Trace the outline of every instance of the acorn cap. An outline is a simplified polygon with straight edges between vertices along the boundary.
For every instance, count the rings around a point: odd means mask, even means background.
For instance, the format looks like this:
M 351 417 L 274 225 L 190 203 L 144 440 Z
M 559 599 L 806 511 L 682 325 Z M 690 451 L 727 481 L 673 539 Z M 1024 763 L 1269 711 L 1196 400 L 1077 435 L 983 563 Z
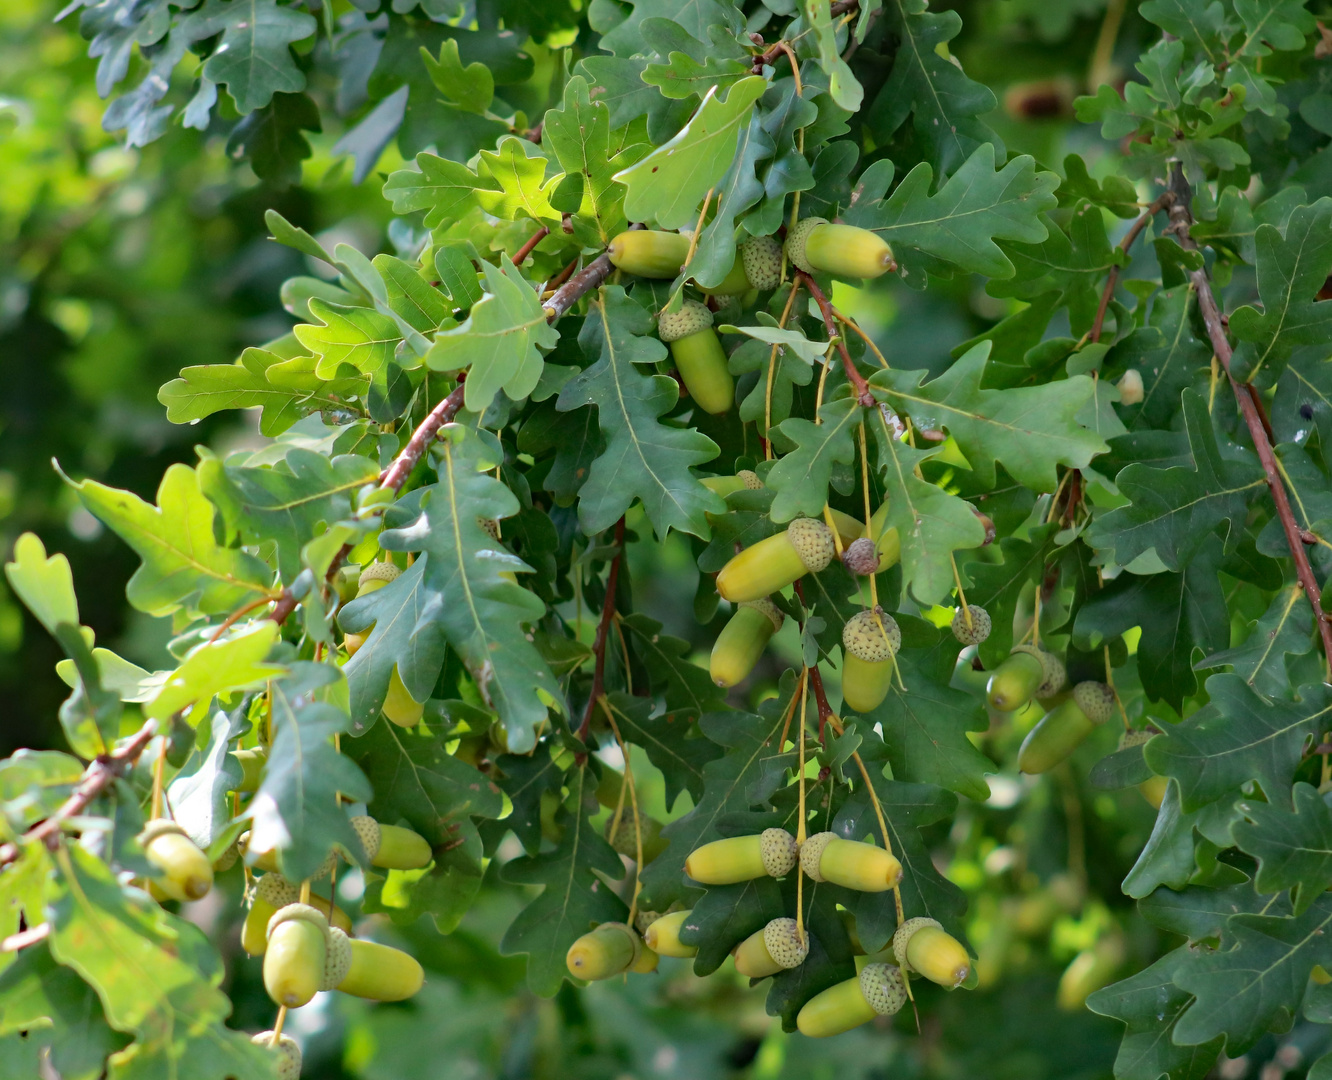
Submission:
M 640 910 L 636 914 L 634 924 L 640 935 L 645 935 L 649 927 L 664 916 L 662 912 Z
M 835 542 L 831 530 L 821 521 L 810 518 L 796 518 L 787 526 L 786 536 L 809 572 L 818 573 L 828 566 L 835 554 Z
M 320 987 L 321 992 L 333 990 L 344 980 L 350 969 L 352 961 L 352 950 L 347 933 L 336 927 L 330 927 L 326 942 L 324 971 Z
M 770 599 L 765 597 L 758 600 L 742 602 L 737 606 L 743 608 L 751 608 L 767 616 L 774 626 L 774 633 L 781 630 L 785 616 Z
M 784 877 L 795 867 L 798 856 L 798 849 L 795 838 L 786 830 L 779 828 L 769 828 L 760 833 L 760 850 L 762 862 L 769 876 L 776 878 Z
M 907 999 L 905 983 L 901 970 L 896 966 L 885 963 L 866 964 L 859 974 L 860 989 L 868 1004 L 880 1015 L 894 1015 L 900 1010 Z
M 663 312 L 658 319 L 658 335 L 660 340 L 665 343 L 673 342 L 710 328 L 713 324 L 712 312 L 703 304 L 693 300 L 686 300 L 678 312 Z
M 794 228 L 788 233 L 785 244 L 785 249 L 788 259 L 798 268 L 808 274 L 814 274 L 815 270 L 807 261 L 805 255 L 805 245 L 810 232 L 818 225 L 827 224 L 827 220 L 819 217 L 808 217 L 799 221 Z
M 1118 748 L 1121 750 L 1142 745 L 1149 741 L 1157 733 L 1147 730 L 1126 731 L 1121 735 Z
M 357 815 L 350 818 L 350 823 L 361 842 L 365 855 L 366 862 L 372 863 L 381 846 L 382 832 L 378 823 L 375 819 L 366 815 Z
M 1055 655 L 1032 645 L 1018 645 L 1013 647 L 1012 652 L 1024 652 L 1036 658 L 1041 663 L 1043 671 L 1043 680 L 1034 693 L 1037 698 L 1049 697 L 1062 689 L 1067 679 L 1066 668 L 1062 661 Z
M 367 582 L 378 580 L 390 583 L 403 573 L 394 563 L 386 561 L 379 561 L 371 564 L 362 571 L 358 578 L 358 590 L 364 587 Z
M 330 935 L 330 929 L 328 921 L 324 914 L 315 907 L 297 902 L 286 905 L 277 911 L 269 920 L 267 931 L 267 935 L 270 940 L 276 928 L 284 922 L 293 920 L 309 922 L 322 930 L 324 935 L 326 946 Z
M 829 831 L 825 831 L 809 836 L 801 846 L 799 852 L 801 868 L 806 876 L 817 882 L 823 882 L 824 878 L 820 870 L 820 864 L 824 850 L 831 841 L 838 838 L 836 834 Z
M 1103 723 L 1113 715 L 1114 701 L 1114 692 L 1107 684 L 1095 681 L 1085 681 L 1076 685 L 1073 690 L 1073 698 L 1088 719 L 1097 724 Z
M 477 516 L 476 521 L 479 527 L 489 536 L 492 541 L 498 542 L 500 538 L 498 522 L 494 519 L 481 516 Z
M 256 890 L 256 896 L 278 909 L 297 902 L 300 894 L 299 887 L 277 872 L 269 872 L 260 877 Z
M 138 837 L 140 845 L 146 848 L 154 839 L 167 834 L 177 834 L 189 838 L 185 830 L 173 820 L 160 818 L 151 820 L 145 824 Z
M 876 543 L 867 537 L 860 537 L 853 541 L 843 551 L 842 560 L 849 572 L 858 576 L 871 576 L 878 570 L 879 556 Z
M 793 918 L 783 917 L 770 920 L 763 929 L 764 944 L 774 962 L 786 969 L 798 967 L 807 958 L 809 951 L 809 936 L 801 930 Z
M 906 921 L 899 926 L 894 934 L 892 941 L 892 947 L 894 955 L 902 972 L 909 972 L 913 970 L 907 960 L 907 947 L 911 937 L 919 930 L 927 926 L 931 926 L 942 929 L 941 925 L 937 920 L 926 917 L 916 917 Z
M 901 646 L 901 633 L 896 621 L 879 606 L 873 609 L 862 611 L 851 617 L 845 624 L 842 637 L 844 649 L 859 659 L 869 663 L 876 663 L 890 659 Z
M 739 246 L 739 252 L 746 275 L 752 287 L 763 290 L 775 288 L 780 282 L 782 246 L 775 238 L 768 236 L 752 238 Z
M 760 490 L 765 486 L 754 470 L 742 469 L 736 473 L 736 477 L 741 480 L 746 490 Z
M 966 615 L 963 608 L 959 607 L 951 622 L 951 630 L 956 640 L 965 645 L 982 644 L 990 635 L 993 623 L 989 614 L 982 606 L 971 604 L 966 609 L 971 615 L 971 625 L 968 625 Z
M 282 1033 L 273 1044 L 274 1031 L 268 1030 L 252 1036 L 250 1041 L 256 1045 L 271 1049 L 278 1058 L 276 1075 L 279 1080 L 299 1080 L 302 1064 L 302 1054 L 299 1044 L 289 1036 Z

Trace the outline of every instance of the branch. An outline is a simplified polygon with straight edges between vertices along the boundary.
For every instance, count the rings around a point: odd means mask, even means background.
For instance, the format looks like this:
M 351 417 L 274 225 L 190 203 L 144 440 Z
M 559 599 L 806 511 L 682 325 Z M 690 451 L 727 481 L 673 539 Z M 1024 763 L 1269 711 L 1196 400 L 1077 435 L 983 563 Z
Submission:
M 9 843 L 0 846 L 0 866 L 9 864 L 21 856 L 20 845 L 39 840 L 54 849 L 62 822 L 83 812 L 95 799 L 130 767 L 134 764 L 157 732 L 158 725 L 156 719 L 148 719 L 142 727 L 121 746 L 108 755 L 100 755 L 89 764 L 73 793 L 53 814 L 24 833 L 19 844 Z
M 1175 192 L 1166 191 L 1150 204 L 1146 212 L 1137 219 L 1125 235 L 1118 246 L 1119 250 L 1126 254 L 1138 236 L 1157 213 L 1170 207 L 1175 200 Z M 1099 342 L 1106 312 L 1118 279 L 1120 267 L 1116 265 L 1111 267 L 1106 284 L 1102 293 L 1089 338 L 1092 343 Z
M 855 367 L 846 345 L 844 336 L 838 331 L 835 317 L 828 299 L 811 276 L 797 269 L 796 278 L 810 293 L 819 305 L 830 339 L 835 341 L 842 360 L 844 370 L 856 393 L 857 399 L 860 405 L 867 408 L 875 407 L 876 402 L 866 380 Z
M 1325 655 L 1328 681 L 1332 681 L 1332 625 L 1321 607 L 1321 592 L 1305 551 L 1257 400 L 1257 393 L 1251 385 L 1238 383 L 1229 371 L 1233 350 L 1227 338 L 1225 325 L 1204 267 L 1188 274 L 1198 293 L 1199 306 L 1214 352 L 1224 368 L 1258 454 L 1295 566 L 1298 579 L 1312 608 Z M 1197 250 L 1197 245 L 1188 233 L 1192 220 L 1190 206 L 1191 191 L 1178 163 L 1173 163 L 1170 181 L 1176 196 L 1170 208 L 1171 230 L 1186 250 Z
M 519 267 L 541 241 L 549 235 L 549 228 L 543 225 L 518 251 L 512 260 L 515 267 Z
M 612 560 L 607 580 L 602 612 L 594 640 L 593 649 L 595 661 L 592 687 L 585 712 L 577 734 L 580 740 L 586 741 L 592 715 L 604 689 L 605 657 L 609 635 L 609 628 L 615 613 L 615 600 L 618 584 L 618 578 L 624 551 L 625 520 L 622 515 L 615 527 L 615 545 L 618 551 Z

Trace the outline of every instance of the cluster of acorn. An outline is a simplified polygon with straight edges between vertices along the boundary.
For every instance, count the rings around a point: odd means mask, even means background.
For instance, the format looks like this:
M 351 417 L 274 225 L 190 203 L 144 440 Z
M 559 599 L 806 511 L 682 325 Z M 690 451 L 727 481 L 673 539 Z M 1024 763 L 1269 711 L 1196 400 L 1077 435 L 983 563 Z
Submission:
M 685 863 L 685 875 L 701 885 L 727 885 L 767 876 L 781 879 L 796 869 L 816 882 L 827 882 L 861 892 L 882 892 L 894 888 L 902 878 L 901 863 L 883 848 L 822 831 L 800 843 L 783 828 L 768 828 L 761 833 L 712 841 L 691 852 Z M 858 962 L 858 975 L 823 991 L 804 1004 L 796 1020 L 800 1031 L 810 1037 L 832 1037 L 879 1016 L 896 1013 L 907 998 L 904 975 L 918 974 L 952 990 L 970 974 L 970 959 L 964 947 L 931 918 L 915 918 L 903 922 L 885 952 Z M 621 922 L 604 922 L 574 942 L 566 956 L 567 969 L 578 979 L 593 980 L 654 970 L 659 956 L 692 958 L 698 949 L 680 940 L 693 912 L 682 910 L 663 914 L 643 913 L 638 929 Z M 800 966 L 809 954 L 809 937 L 796 918 L 776 917 L 732 948 L 735 970 L 752 979 L 762 979 Z

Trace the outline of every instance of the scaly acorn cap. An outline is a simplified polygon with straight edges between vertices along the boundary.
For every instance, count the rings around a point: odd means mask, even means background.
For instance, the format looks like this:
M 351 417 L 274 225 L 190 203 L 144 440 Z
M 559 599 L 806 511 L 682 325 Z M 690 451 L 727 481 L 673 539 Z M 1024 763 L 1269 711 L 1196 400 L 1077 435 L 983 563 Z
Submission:
M 1043 671 L 1043 680 L 1034 693 L 1037 698 L 1049 697 L 1062 689 L 1067 679 L 1066 668 L 1062 661 L 1055 655 L 1032 645 L 1023 645 L 1013 646 L 1012 652 L 1024 652 L 1034 657 L 1041 663 Z
M 268 922 L 267 935 L 270 940 L 276 928 L 284 922 L 294 920 L 306 921 L 321 929 L 324 935 L 326 951 L 330 935 L 330 926 L 324 914 L 315 907 L 297 902 L 286 905 L 277 911 Z
M 300 894 L 299 888 L 278 872 L 268 872 L 259 878 L 256 893 L 257 898 L 263 900 L 278 909 L 297 902 Z
M 336 989 L 346 976 L 352 964 L 352 951 L 349 938 L 345 932 L 336 927 L 330 927 L 326 944 L 324 973 L 320 986 L 320 991 L 328 991 Z
M 810 518 L 797 518 L 788 525 L 785 535 L 809 572 L 818 573 L 827 567 L 835 555 L 835 542 L 830 529 L 821 521 Z
M 982 606 L 971 604 L 966 609 L 971 614 L 971 625 L 967 625 L 967 619 L 963 608 L 959 607 L 951 622 L 951 630 L 956 640 L 965 645 L 981 644 L 991 635 L 992 621 L 988 612 Z
M 712 327 L 713 319 L 711 311 L 702 303 L 692 300 L 686 300 L 678 312 L 663 312 L 658 318 L 658 337 L 664 344 L 676 341 Z
M 402 571 L 392 562 L 382 561 L 373 563 L 361 572 L 358 579 L 358 591 L 364 588 L 369 581 L 382 581 L 386 583 L 391 582 L 401 575 Z
M 785 877 L 796 865 L 799 850 L 794 836 L 782 828 L 769 828 L 760 833 L 760 849 L 762 862 L 769 876 L 776 878 Z
M 769 236 L 753 237 L 740 246 L 739 252 L 746 275 L 753 287 L 760 290 L 775 289 L 780 282 L 782 247 L 777 240 Z
M 174 834 L 185 836 L 188 840 L 188 835 L 182 827 L 171 819 L 152 819 L 145 824 L 138 837 L 140 845 L 145 848 L 155 839 L 166 834 Z
M 859 974 L 860 989 L 869 1005 L 880 1015 L 894 1015 L 900 1010 L 907 999 L 905 983 L 901 970 L 896 966 L 885 963 L 872 963 L 865 966 Z
M 911 937 L 919 930 L 929 926 L 942 929 L 941 923 L 934 919 L 926 917 L 917 917 L 905 921 L 897 928 L 892 940 L 892 947 L 894 955 L 902 972 L 909 972 L 913 970 L 907 960 L 907 948 Z
M 357 815 L 350 818 L 350 824 L 360 840 L 364 850 L 365 858 L 367 863 L 372 863 L 380 849 L 382 838 L 382 831 L 378 822 L 372 817 L 365 815 Z
M 895 620 L 880 607 L 859 612 L 848 620 L 843 629 L 843 647 L 851 654 L 868 663 L 877 663 L 890 659 L 900 648 L 901 632 Z
M 252 1036 L 250 1041 L 255 1045 L 271 1049 L 278 1058 L 276 1075 L 279 1080 L 299 1080 L 302 1064 L 302 1055 L 299 1044 L 290 1036 L 283 1034 L 278 1036 L 275 1044 L 273 1041 L 274 1031 L 268 1030 Z
M 1147 730 L 1125 731 L 1120 738 L 1118 748 L 1121 750 L 1142 745 L 1149 741 L 1157 733 Z
M 816 882 L 823 882 L 824 878 L 820 870 L 820 865 L 825 848 L 832 841 L 838 838 L 836 834 L 828 830 L 808 837 L 800 847 L 799 852 L 801 868 L 804 874 Z
M 760 490 L 765 486 L 754 470 L 742 469 L 736 472 L 736 477 L 741 480 L 746 490 Z
M 859 537 L 850 543 L 843 551 L 842 562 L 849 572 L 857 576 L 870 576 L 876 573 L 879 565 L 879 555 L 876 543 L 867 537 Z
M 807 274 L 813 275 L 816 271 L 806 259 L 805 250 L 806 241 L 811 231 L 820 224 L 827 224 L 827 219 L 816 217 L 809 217 L 801 220 L 796 224 L 795 228 L 788 233 L 785 244 L 785 249 L 787 257 L 795 266 Z
M 1107 684 L 1095 681 L 1085 681 L 1076 685 L 1073 690 L 1073 698 L 1089 720 L 1096 724 L 1103 723 L 1113 715 L 1114 703 L 1114 693 Z
M 765 615 L 773 623 L 774 632 L 781 631 L 785 616 L 769 598 L 762 598 L 758 600 L 742 602 L 737 607 L 751 608 Z
M 662 918 L 665 913 L 653 911 L 645 911 L 641 910 L 636 913 L 634 925 L 640 935 L 645 935 L 649 927 L 655 922 Z
M 802 932 L 793 918 L 783 917 L 770 920 L 763 929 L 764 944 L 773 960 L 786 969 L 792 969 L 799 966 L 807 958 L 809 951 L 809 939 L 807 934 Z

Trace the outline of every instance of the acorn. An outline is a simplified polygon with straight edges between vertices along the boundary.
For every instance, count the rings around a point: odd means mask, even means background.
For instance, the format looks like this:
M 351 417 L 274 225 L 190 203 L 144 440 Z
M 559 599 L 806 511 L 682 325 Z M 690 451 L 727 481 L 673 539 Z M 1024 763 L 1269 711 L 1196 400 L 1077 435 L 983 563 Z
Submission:
M 641 945 L 638 957 L 629 969 L 629 972 L 637 974 L 649 974 L 655 972 L 659 965 L 659 955 L 645 944 Z
M 1139 792 L 1155 809 L 1159 810 L 1169 787 L 1169 777 L 1154 775 L 1136 785 Z M 1144 744 L 1157 734 L 1155 731 L 1136 730 L 1126 732 L 1120 737 L 1119 750 Z
M 277 1057 L 276 1074 L 278 1080 L 299 1080 L 302 1064 L 302 1054 L 299 1044 L 289 1036 L 282 1033 L 274 1043 L 274 1031 L 268 1030 L 252 1036 L 250 1041 L 255 1045 L 271 1049 Z
M 796 865 L 798 854 L 795 838 L 783 828 L 768 828 L 760 834 L 728 838 L 711 842 L 696 849 L 687 857 L 684 868 L 686 875 L 701 884 L 710 885 L 730 884 L 766 876 L 785 877 Z
M 153 819 L 145 825 L 138 838 L 147 859 L 159 872 L 152 883 L 165 898 L 181 901 L 198 900 L 209 892 L 213 883 L 213 867 L 206 854 L 195 845 L 181 826 L 167 819 Z
M 844 565 L 850 573 L 856 576 L 871 576 L 878 572 L 880 557 L 876 544 L 867 537 L 861 535 L 844 548 L 842 559 Z
M 733 615 L 716 639 L 710 656 L 710 672 L 712 679 L 718 686 L 731 687 L 747 678 L 772 637 L 782 626 L 785 617 L 768 598 L 738 604 Z
M 763 483 L 753 470 L 741 469 L 733 476 L 709 476 L 700 478 L 701 483 L 710 490 L 724 497 L 734 492 L 742 490 L 758 490 L 764 487 Z
M 950 627 L 955 639 L 964 645 L 975 645 L 984 642 L 991 635 L 992 621 L 987 611 L 979 605 L 969 604 L 965 609 L 960 607 L 952 619 Z M 970 618 L 969 623 L 967 616 L 969 612 Z
M 789 524 L 785 531 L 763 539 L 733 557 L 718 574 L 716 580 L 717 591 L 723 598 L 735 603 L 758 600 L 779 591 L 810 572 L 816 573 L 826 568 L 836 553 L 833 534 L 823 522 L 809 518 L 798 518 Z
M 385 825 L 366 815 L 359 815 L 349 819 L 361 842 L 370 865 L 387 869 L 410 870 L 425 868 L 433 861 L 434 854 L 426 839 L 411 829 L 393 825 Z
M 843 278 L 873 279 L 896 268 L 891 247 L 876 233 L 858 227 L 829 223 L 825 218 L 811 217 L 800 220 L 787 237 L 785 247 L 787 256 L 796 267 L 810 275 L 821 271 Z
M 283 907 L 298 902 L 300 889 L 279 873 L 269 872 L 260 877 L 246 918 L 242 926 L 241 943 L 244 950 L 252 956 L 264 955 L 267 947 L 267 928 L 272 916 Z M 311 895 L 310 906 L 315 907 L 328 919 L 331 925 L 345 932 L 351 932 L 352 924 L 347 913 L 323 897 Z
M 392 562 L 383 561 L 373 563 L 364 569 L 358 577 L 356 598 L 367 595 L 387 585 L 401 575 L 402 571 Z M 374 629 L 372 624 L 360 633 L 344 633 L 344 646 L 349 656 L 355 655 Z
M 321 988 L 326 966 L 329 926 L 323 914 L 309 905 L 296 903 L 287 905 L 276 912 L 269 923 L 263 966 L 264 985 L 271 999 L 278 1005 L 294 1009 L 307 1004 Z
M 727 367 L 727 357 L 714 330 L 712 314 L 706 306 L 694 300 L 686 300 L 678 312 L 663 312 L 658 318 L 658 334 L 661 341 L 669 344 L 678 371 L 692 399 L 706 412 L 716 415 L 726 412 L 734 402 L 734 380 Z
M 861 713 L 870 712 L 883 701 L 891 686 L 895 655 L 901 644 L 901 633 L 896 621 L 879 606 L 859 612 L 845 623 L 842 637 L 844 650 L 842 684 L 843 699 L 848 709 Z
M 892 950 L 903 973 L 916 973 L 948 989 L 953 989 L 962 983 L 970 973 L 971 961 L 964 947 L 954 938 L 943 930 L 939 922 L 931 918 L 918 917 L 906 921 L 899 926 L 892 940 Z
M 775 238 L 768 236 L 761 236 L 752 238 L 739 246 L 739 254 L 747 280 L 752 287 L 759 290 L 775 289 L 781 280 L 782 246 Z
M 642 943 L 636 931 L 623 922 L 604 922 L 579 938 L 570 947 L 566 956 L 566 963 L 569 973 L 575 978 L 591 981 L 607 979 L 630 970 L 639 959 Z
M 637 859 L 639 838 L 641 834 L 643 863 L 650 863 L 665 850 L 669 842 L 660 836 L 665 825 L 649 815 L 640 815 L 636 831 L 632 813 L 623 813 L 616 831 L 613 835 L 610 828 L 615 821 L 613 816 L 607 820 L 605 827 L 606 839 L 617 853 L 631 859 Z
M 689 252 L 690 242 L 689 237 L 673 232 L 646 230 L 628 230 L 617 235 L 607 247 L 607 254 L 611 263 L 619 269 L 636 276 L 658 279 L 674 279 L 679 273 Z
M 684 910 L 665 914 L 655 919 L 647 926 L 643 935 L 645 944 L 657 954 L 676 958 L 691 958 L 697 955 L 698 950 L 697 946 L 686 945 L 680 941 L 679 933 L 691 911 Z
M 819 993 L 805 1003 L 797 1017 L 797 1029 L 808 1037 L 819 1038 L 837 1035 L 861 1025 L 881 1015 L 892 1015 L 899 1011 L 907 999 L 904 979 L 899 968 L 889 963 L 871 963 L 864 966 L 857 977 L 839 983 Z
M 1140 404 L 1144 398 L 1144 384 L 1140 372 L 1136 369 L 1131 368 L 1126 370 L 1116 385 L 1120 395 L 1120 404 L 1127 406 Z
M 987 685 L 987 697 L 990 707 L 998 712 L 1006 713 L 1015 711 L 1023 707 L 1034 697 L 1050 696 L 1062 688 L 1066 676 L 1062 662 L 1051 654 L 1030 645 L 1018 645 L 993 673 Z
M 267 748 L 260 747 L 254 749 L 229 751 L 229 756 L 241 767 L 242 773 L 241 783 L 233 790 L 243 793 L 251 793 L 257 791 L 262 781 L 264 767 L 267 759 Z
M 808 957 L 809 947 L 808 935 L 798 927 L 795 919 L 782 917 L 771 920 L 760 930 L 749 936 L 732 951 L 736 970 L 741 974 L 752 979 L 764 978 L 782 971 L 798 967 Z
M 417 994 L 424 982 L 424 970 L 416 959 L 402 950 L 375 942 L 349 938 L 351 957 L 347 972 L 337 987 L 340 992 L 376 1001 L 400 1001 Z
M 1046 713 L 1025 738 L 1019 751 L 1018 764 L 1020 771 L 1030 774 L 1043 773 L 1053 768 L 1072 754 L 1098 724 L 1105 722 L 1113 714 L 1114 694 L 1108 685 L 1087 680 L 1076 685 L 1071 696 Z
M 1125 958 L 1125 947 L 1123 937 L 1117 932 L 1112 932 L 1100 938 L 1093 947 L 1082 951 L 1072 960 L 1060 977 L 1056 999 L 1059 1008 L 1066 1011 L 1078 1011 L 1084 1008 L 1088 995 L 1110 984 Z
M 800 867 L 806 875 L 816 882 L 827 882 L 861 892 L 881 892 L 891 889 L 900 882 L 903 872 L 901 864 L 892 854 L 872 844 L 844 839 L 831 832 L 821 832 L 808 837 L 799 849 Z

